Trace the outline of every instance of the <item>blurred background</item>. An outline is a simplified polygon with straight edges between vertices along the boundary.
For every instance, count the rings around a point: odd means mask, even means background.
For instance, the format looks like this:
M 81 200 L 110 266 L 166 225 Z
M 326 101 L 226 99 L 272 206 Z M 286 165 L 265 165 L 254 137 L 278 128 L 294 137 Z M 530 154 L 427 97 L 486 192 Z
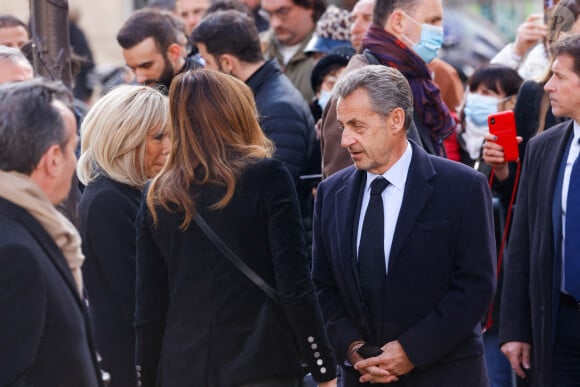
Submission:
M 468 77 L 476 66 L 487 61 L 508 42 L 514 39 L 518 25 L 533 13 L 543 13 L 544 0 L 444 0 L 445 13 L 444 26 L 445 32 L 444 45 L 440 54 L 444 60 L 456 67 L 462 77 Z M 124 21 L 134 10 L 147 5 L 150 0 L 68 0 L 70 17 L 84 33 L 91 50 L 97 76 L 101 76 L 111 70 L 124 64 L 120 49 L 114 37 Z M 0 4 L 0 13 L 9 13 L 26 22 L 29 20 L 29 0 L 2 0 Z M 350 9 L 356 0 L 330 0 L 330 2 L 344 8 Z M 162 0 L 170 3 L 175 0 Z

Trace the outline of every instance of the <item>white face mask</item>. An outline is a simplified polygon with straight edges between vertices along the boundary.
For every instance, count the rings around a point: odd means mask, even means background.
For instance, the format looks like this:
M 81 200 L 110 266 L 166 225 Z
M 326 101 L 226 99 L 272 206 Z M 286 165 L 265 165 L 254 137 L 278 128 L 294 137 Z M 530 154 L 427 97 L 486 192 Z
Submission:
M 321 90 L 320 95 L 320 96 L 317 101 L 318 104 L 321 108 L 323 110 L 329 101 L 332 95 L 332 93 L 331 91 Z

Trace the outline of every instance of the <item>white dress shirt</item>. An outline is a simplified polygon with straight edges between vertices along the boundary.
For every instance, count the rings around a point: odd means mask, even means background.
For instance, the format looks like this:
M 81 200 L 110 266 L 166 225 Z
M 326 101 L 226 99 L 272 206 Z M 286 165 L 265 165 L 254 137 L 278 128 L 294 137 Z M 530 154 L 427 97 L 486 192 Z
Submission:
M 403 198 L 405 185 L 407 178 L 412 156 L 412 146 L 408 143 L 405 151 L 398 161 L 382 175 L 390 183 L 382 193 L 383 206 L 384 210 L 384 238 L 385 266 L 388 274 L 389 257 L 396 225 L 401 207 Z M 364 218 L 370 199 L 370 186 L 373 180 L 379 176 L 367 171 L 367 177 L 362 200 L 357 235 L 357 253 L 359 248 Z

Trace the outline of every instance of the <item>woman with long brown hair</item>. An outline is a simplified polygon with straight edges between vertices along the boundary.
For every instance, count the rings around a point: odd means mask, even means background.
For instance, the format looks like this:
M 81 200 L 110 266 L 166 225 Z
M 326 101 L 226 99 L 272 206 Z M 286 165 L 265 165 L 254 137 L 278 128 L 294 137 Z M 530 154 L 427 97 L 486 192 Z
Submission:
M 206 387 L 249 386 L 298 386 L 303 374 L 301 360 L 321 386 L 336 386 L 336 365 L 325 331 L 310 277 L 305 248 L 305 240 L 298 203 L 291 176 L 279 161 L 271 158 L 273 147 L 259 126 L 252 92 L 244 83 L 228 75 L 207 70 L 182 73 L 173 80 L 169 93 L 170 104 L 172 151 L 165 167 L 149 187 L 146 204 L 141 207 L 137 221 L 137 286 L 136 297 L 137 369 L 143 386 L 202 386 Z M 197 217 L 203 218 L 224 244 L 277 293 L 279 302 L 275 302 L 232 263 L 200 228 Z

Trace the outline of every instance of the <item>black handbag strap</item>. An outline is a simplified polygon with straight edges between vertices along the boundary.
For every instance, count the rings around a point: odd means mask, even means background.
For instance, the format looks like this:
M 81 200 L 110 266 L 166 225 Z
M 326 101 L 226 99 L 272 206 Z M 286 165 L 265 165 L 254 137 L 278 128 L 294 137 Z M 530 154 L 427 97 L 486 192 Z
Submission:
M 279 297 L 277 291 L 270 286 L 227 246 L 224 241 L 220 238 L 201 216 L 198 212 L 193 219 L 201 229 L 222 254 L 226 256 L 232 263 L 235 266 L 251 281 L 257 286 L 269 297 L 275 302 L 279 304 Z

